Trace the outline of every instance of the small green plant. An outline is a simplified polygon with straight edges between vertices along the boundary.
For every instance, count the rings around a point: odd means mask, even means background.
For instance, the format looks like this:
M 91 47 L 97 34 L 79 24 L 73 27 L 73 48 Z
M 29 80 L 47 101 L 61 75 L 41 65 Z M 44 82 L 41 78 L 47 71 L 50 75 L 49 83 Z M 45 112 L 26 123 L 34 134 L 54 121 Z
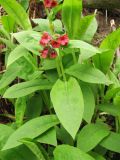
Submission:
M 16 0 L 0 0 L 0 4 L 8 14 L 1 17 L 0 42 L 6 46 L 2 51 L 5 58 L 5 70 L 0 75 L 0 94 L 2 98 L 9 101 L 15 112 L 12 114 L 3 114 L 11 119 L 10 123 L 4 124 L 0 124 L 0 160 L 104 160 L 109 151 L 120 153 L 120 93 L 119 70 L 119 57 L 115 57 L 115 52 L 120 44 L 120 30 L 119 28 L 105 38 L 98 48 L 90 44 L 97 29 L 96 15 L 82 16 L 82 0 L 64 0 L 64 3 L 60 0 L 45 0 L 43 1 L 48 19 L 32 19 L 37 27 L 32 27 L 25 9 Z M 62 20 L 54 18 L 60 10 L 62 14 Z M 114 122 L 113 127 L 106 118 L 112 117 Z M 116 59 L 113 69 L 114 56 Z

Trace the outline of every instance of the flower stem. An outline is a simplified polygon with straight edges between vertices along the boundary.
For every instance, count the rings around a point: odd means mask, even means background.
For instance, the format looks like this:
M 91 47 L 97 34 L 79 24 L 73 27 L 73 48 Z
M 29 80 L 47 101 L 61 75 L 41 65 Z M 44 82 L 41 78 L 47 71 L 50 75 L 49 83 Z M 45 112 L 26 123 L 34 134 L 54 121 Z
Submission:
M 63 65 L 62 61 L 61 52 L 59 49 L 59 63 L 61 70 L 64 82 L 65 80 L 66 82 L 66 78 Z

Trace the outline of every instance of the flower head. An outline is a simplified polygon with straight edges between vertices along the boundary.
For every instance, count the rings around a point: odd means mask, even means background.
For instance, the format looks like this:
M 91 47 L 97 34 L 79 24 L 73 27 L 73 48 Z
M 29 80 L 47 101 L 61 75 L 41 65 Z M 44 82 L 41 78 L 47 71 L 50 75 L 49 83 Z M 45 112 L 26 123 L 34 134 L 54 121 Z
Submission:
M 51 40 L 51 36 L 46 32 L 44 32 L 40 40 L 40 44 L 43 46 L 46 46 L 49 42 Z
M 41 51 L 41 56 L 44 60 L 45 59 L 48 57 L 48 51 L 49 53 L 48 49 L 45 49 Z
M 51 44 L 53 48 L 60 48 L 60 43 L 59 43 L 55 40 L 51 40 L 51 43 L 49 44 Z
M 69 41 L 68 35 L 66 34 L 61 36 L 57 39 L 57 41 L 58 43 L 63 46 L 67 46 Z

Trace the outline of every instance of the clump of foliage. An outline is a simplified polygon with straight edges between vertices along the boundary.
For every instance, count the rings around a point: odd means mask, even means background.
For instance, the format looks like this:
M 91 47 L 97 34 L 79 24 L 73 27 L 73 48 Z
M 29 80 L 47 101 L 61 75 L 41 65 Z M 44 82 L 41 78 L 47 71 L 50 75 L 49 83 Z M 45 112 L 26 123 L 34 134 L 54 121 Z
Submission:
M 114 53 L 120 44 L 120 30 L 119 28 L 104 39 L 99 48 L 92 46 L 91 42 L 97 29 L 97 23 L 94 15 L 82 16 L 82 0 L 65 0 L 62 4 L 60 0 L 45 0 L 43 1 L 48 19 L 31 19 L 37 26 L 33 28 L 25 10 L 26 3 L 19 4 L 16 0 L 0 0 L 0 4 L 8 14 L 1 17 L 0 38 L 0 42 L 6 46 L 1 53 L 5 58 L 5 72 L 0 74 L 0 93 L 1 97 L 10 103 L 15 112 L 10 116 L 11 120 L 8 124 L 0 124 L 0 160 L 75 160 L 104 160 L 109 151 L 120 153 L 120 103 L 119 58 Z M 60 10 L 62 14 L 62 20 L 54 18 Z M 112 117 L 114 124 L 110 124 L 108 119 Z

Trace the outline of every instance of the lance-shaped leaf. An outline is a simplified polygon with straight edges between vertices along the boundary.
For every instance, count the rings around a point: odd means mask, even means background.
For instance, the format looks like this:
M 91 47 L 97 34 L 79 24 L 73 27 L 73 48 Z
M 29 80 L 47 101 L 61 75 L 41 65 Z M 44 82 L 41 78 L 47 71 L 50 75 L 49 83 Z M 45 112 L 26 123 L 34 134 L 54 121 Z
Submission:
M 45 132 L 52 127 L 58 124 L 59 122 L 56 116 L 54 115 L 45 115 L 47 116 L 42 116 L 31 120 L 26 123 L 19 128 L 11 135 L 3 148 L 3 150 L 5 150 L 16 147 L 22 144 L 20 143 L 22 142 L 18 141 L 24 138 L 28 138 L 33 139 L 39 136 L 43 133 Z
M 29 18 L 27 14 L 23 8 L 17 1 L 13 0 L 12 1 L 10 0 L 0 0 L 0 3 L 5 10 L 16 22 L 18 24 L 24 29 L 31 29 L 31 26 Z
M 83 97 L 81 89 L 76 79 L 72 78 L 71 77 L 68 81 L 64 82 L 60 80 L 57 81 L 53 87 L 51 93 L 51 98 L 53 105 L 53 106 L 58 117 L 60 121 L 64 127 L 70 134 L 74 139 L 75 137 L 75 136 L 80 126 L 82 119 L 83 115 L 84 107 Z

